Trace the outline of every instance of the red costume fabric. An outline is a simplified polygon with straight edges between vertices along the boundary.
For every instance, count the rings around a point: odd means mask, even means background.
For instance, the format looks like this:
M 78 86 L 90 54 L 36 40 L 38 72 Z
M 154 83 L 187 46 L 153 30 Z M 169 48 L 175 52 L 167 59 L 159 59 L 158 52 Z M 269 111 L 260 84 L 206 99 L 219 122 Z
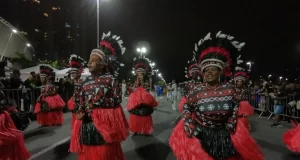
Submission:
M 120 143 L 126 139 L 129 134 L 128 125 L 122 108 L 120 104 L 122 100 L 121 92 L 117 83 L 111 75 L 102 75 L 98 77 L 88 77 L 82 84 L 82 89 L 78 98 L 79 102 L 75 102 L 79 108 L 78 113 L 82 112 L 86 114 L 82 119 L 76 120 L 72 130 L 72 134 L 70 147 L 70 151 L 78 153 L 79 160 L 97 160 L 101 159 L 106 160 L 122 160 L 124 157 Z M 87 103 L 93 106 L 92 108 L 87 107 Z
M 41 87 L 41 94 L 35 106 L 34 113 L 38 114 L 37 115 L 37 123 L 41 125 L 42 126 L 47 126 L 62 125 L 64 121 L 63 117 L 63 113 L 62 110 L 65 105 L 65 103 L 59 94 L 57 94 L 55 86 L 50 82 L 48 82 L 48 83 Z
M 237 98 L 240 99 L 240 102 L 237 115 L 238 115 L 239 120 L 244 124 L 244 126 L 250 130 L 250 126 L 249 124 L 248 117 L 253 115 L 254 113 L 254 109 L 252 105 L 248 102 L 248 91 L 246 89 L 240 88 L 236 88 L 236 90 Z
M 129 121 L 129 127 L 132 132 L 147 135 L 151 133 L 153 129 L 153 122 L 151 114 L 154 112 L 153 108 L 158 106 L 158 102 L 155 99 L 146 89 L 150 87 L 148 83 L 140 84 L 135 83 L 135 87 L 136 87 L 135 91 L 129 96 L 127 106 L 127 110 L 128 110 L 130 114 Z
M 0 160 L 28 160 L 30 157 L 30 155 L 26 148 L 22 131 L 18 130 L 15 125 L 8 111 L 8 109 L 12 110 L 12 107 L 8 107 L 8 102 L 3 93 L 1 91 L 0 94 Z
M 293 152 L 299 154 L 300 152 L 300 128 L 298 124 L 295 120 L 291 120 L 292 124 L 292 129 L 289 130 L 284 133 L 283 137 L 283 141 L 288 149 Z
M 69 99 L 67 106 L 68 104 L 68 108 L 72 113 L 72 128 L 74 124 L 76 119 L 76 113 L 78 109 L 78 107 L 76 107 L 76 105 L 75 100 L 76 102 L 76 96 L 78 99 L 81 88 L 81 85 L 82 81 L 80 79 L 78 80 L 73 83 L 74 87 L 74 92 L 73 96 Z

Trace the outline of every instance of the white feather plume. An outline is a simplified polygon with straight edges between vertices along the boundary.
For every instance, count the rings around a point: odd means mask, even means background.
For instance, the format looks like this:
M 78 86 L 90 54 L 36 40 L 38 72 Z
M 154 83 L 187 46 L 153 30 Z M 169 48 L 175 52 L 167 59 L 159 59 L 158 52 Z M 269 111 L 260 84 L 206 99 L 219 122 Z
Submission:
M 236 66 L 235 69 L 237 71 L 243 71 L 246 70 L 238 66 Z
M 121 64 L 119 65 L 123 67 L 125 65 L 123 63 L 119 63 Z
M 206 40 L 210 40 L 211 39 L 210 35 L 212 34 L 210 32 L 205 36 L 204 41 Z
M 220 30 L 216 35 L 216 39 L 217 38 L 220 36 L 221 32 Z
M 195 51 L 197 52 L 198 51 L 198 47 L 196 43 L 195 45 Z

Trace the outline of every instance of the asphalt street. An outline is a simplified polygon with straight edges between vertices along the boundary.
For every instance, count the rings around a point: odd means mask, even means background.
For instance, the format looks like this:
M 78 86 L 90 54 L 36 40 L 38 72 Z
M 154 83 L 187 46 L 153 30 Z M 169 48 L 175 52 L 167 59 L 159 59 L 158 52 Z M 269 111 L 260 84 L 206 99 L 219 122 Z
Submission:
M 154 127 L 153 136 L 149 137 L 139 136 L 131 136 L 125 141 L 122 144 L 123 151 L 127 160 L 175 160 L 175 159 L 168 145 L 168 139 L 173 127 L 172 123 L 181 113 L 172 110 L 171 103 L 164 98 L 159 99 L 159 107 L 153 114 Z M 77 158 L 76 154 L 68 153 L 69 139 L 71 131 L 71 114 L 67 113 L 65 116 L 65 122 L 63 126 L 59 127 L 39 128 L 35 121 L 25 131 L 25 142 L 28 149 L 32 154 L 32 160 L 76 160 Z M 300 160 L 299 156 L 294 155 L 287 150 L 282 141 L 282 134 L 291 127 L 289 123 L 283 123 L 284 128 L 271 128 L 272 120 L 267 121 L 266 119 L 255 116 L 250 118 L 251 129 L 251 133 L 256 140 L 261 146 L 266 160 Z M 126 99 L 122 104 L 127 118 L 129 115 L 125 108 L 126 104 Z

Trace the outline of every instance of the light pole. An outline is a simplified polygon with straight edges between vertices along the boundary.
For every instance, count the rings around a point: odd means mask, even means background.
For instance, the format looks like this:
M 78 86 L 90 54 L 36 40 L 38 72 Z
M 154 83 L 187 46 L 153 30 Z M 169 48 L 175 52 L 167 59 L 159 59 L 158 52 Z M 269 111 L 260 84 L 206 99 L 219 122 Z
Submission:
M 139 52 L 142 59 L 144 53 L 148 52 L 146 51 L 148 50 L 144 47 L 140 48 L 137 48 L 137 52 Z
M 19 32 L 15 29 L 12 29 L 12 31 L 6 44 L 4 48 L 4 50 L 1 56 L 1 60 L 3 60 L 7 47 L 11 38 L 14 33 L 18 33 Z
M 99 20 L 100 16 L 99 18 L 100 10 L 100 0 L 97 0 L 97 48 L 99 48 L 100 43 L 99 45 L 100 41 L 100 32 L 99 28 L 100 24 Z
M 272 74 L 268 75 L 268 81 L 272 75 L 270 75 Z

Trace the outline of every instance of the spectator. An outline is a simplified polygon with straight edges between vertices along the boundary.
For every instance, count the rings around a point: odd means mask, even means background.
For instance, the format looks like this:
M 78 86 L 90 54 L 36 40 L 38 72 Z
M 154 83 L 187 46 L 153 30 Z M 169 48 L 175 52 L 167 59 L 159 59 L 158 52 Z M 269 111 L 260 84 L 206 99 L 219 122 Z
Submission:
M 271 93 L 269 94 L 274 101 L 274 111 L 275 119 L 274 124 L 271 125 L 271 127 L 275 127 L 277 128 L 282 127 L 279 123 L 280 119 L 280 115 L 281 113 L 284 109 L 284 105 L 286 101 L 287 97 L 286 87 L 285 85 L 281 85 L 281 87 L 280 85 L 275 93 Z

